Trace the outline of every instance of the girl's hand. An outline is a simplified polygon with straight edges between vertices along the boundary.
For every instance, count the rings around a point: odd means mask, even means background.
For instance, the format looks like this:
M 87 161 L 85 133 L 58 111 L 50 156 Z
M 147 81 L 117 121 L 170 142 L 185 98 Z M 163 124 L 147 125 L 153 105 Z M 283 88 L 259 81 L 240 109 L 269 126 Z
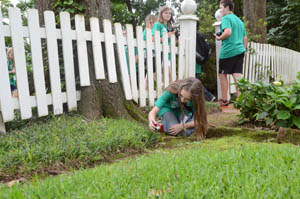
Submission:
M 183 131 L 184 129 L 183 124 L 175 124 L 177 125 L 173 125 L 170 129 L 169 127 L 169 133 L 172 135 L 176 135 Z
M 175 31 L 171 32 L 168 32 L 168 37 L 171 37 L 171 35 L 175 35 Z
M 155 131 L 155 124 L 158 123 L 154 120 L 156 119 L 149 118 L 149 128 L 153 131 Z

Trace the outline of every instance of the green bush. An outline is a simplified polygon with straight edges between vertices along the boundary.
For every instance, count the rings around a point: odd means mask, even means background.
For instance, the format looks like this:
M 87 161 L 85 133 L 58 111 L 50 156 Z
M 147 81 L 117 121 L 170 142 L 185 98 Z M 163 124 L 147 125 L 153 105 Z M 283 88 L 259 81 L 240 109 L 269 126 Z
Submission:
M 261 122 L 267 126 L 285 127 L 298 128 L 300 129 L 300 73 L 298 73 L 297 78 L 293 85 L 283 85 L 282 81 L 276 84 L 259 81 L 252 84 L 243 78 L 236 83 L 241 92 L 241 95 L 234 104 L 236 108 L 240 109 L 240 122 L 242 123 L 246 121 L 255 122 Z

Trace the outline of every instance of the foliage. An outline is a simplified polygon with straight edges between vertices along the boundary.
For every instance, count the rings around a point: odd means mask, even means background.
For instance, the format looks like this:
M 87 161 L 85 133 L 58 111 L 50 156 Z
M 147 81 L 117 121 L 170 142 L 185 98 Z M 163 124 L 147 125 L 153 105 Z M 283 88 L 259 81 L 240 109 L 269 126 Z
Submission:
M 153 13 L 157 13 L 159 8 L 166 4 L 164 0 L 149 0 L 141 2 L 142 1 L 130 0 L 125 0 L 127 1 L 119 0 L 111 0 L 112 17 L 114 22 L 119 22 L 123 25 L 128 24 L 133 24 L 133 26 L 139 25 L 143 25 L 145 19 L 147 15 Z
M 128 150 L 143 150 L 156 142 L 158 138 L 157 134 L 154 134 L 146 127 L 134 122 L 122 119 L 121 120 L 103 119 L 87 123 L 80 115 L 74 114 L 72 115 L 63 115 L 59 117 L 53 117 L 45 121 L 36 122 L 24 128 L 5 134 L 0 135 L 0 182 L 6 176 L 13 176 L 26 173 L 50 166 L 62 164 L 66 167 L 78 166 L 78 164 L 82 166 L 87 166 L 95 162 L 104 160 L 104 157 L 110 156 L 116 153 Z
M 58 25 L 59 21 L 59 13 L 64 11 L 65 12 L 69 12 L 71 16 L 71 19 L 74 19 L 74 16 L 77 14 L 82 14 L 84 13 L 86 8 L 83 5 L 79 3 L 79 0 L 57 0 L 53 6 L 53 10 L 55 11 L 56 15 L 56 22 Z
M 171 150 L 157 150 L 150 154 L 128 159 L 109 165 L 102 165 L 94 169 L 83 170 L 45 179 L 36 178 L 32 182 L 10 188 L 0 187 L 1 197 L 6 198 L 101 198 L 119 199 L 124 198 L 148 199 L 162 198 L 166 199 L 227 198 L 299 198 L 299 172 L 300 166 L 299 161 L 300 153 L 298 147 L 293 145 L 250 142 L 245 137 L 239 136 L 210 140 Z
M 241 95 L 234 104 L 236 108 L 240 109 L 240 114 L 241 122 L 248 120 L 252 122 L 261 122 L 265 125 L 268 126 L 285 127 L 300 128 L 300 74 L 299 72 L 294 84 L 290 85 L 282 85 L 283 81 L 275 83 L 277 84 L 259 81 L 252 84 L 243 78 L 236 83 L 241 92 Z M 278 84 L 282 86 L 276 85 Z
M 268 33 L 268 41 L 272 44 L 284 47 L 298 51 L 300 51 L 300 17 L 299 13 L 300 7 L 300 0 L 272 0 L 267 2 L 267 11 Z

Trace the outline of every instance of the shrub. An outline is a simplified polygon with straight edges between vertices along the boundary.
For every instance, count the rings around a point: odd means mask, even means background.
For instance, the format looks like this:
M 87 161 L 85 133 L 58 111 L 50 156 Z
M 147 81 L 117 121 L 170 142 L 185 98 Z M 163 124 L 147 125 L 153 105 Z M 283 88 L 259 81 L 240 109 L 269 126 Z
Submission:
M 261 122 L 267 126 L 285 127 L 298 128 L 300 129 L 300 73 L 298 73 L 297 77 L 294 84 L 290 85 L 283 85 L 283 82 L 277 83 L 270 83 L 259 81 L 253 84 L 243 78 L 239 80 L 236 84 L 241 91 L 241 95 L 234 104 L 235 107 L 240 109 L 240 124 L 246 121 L 255 122 Z

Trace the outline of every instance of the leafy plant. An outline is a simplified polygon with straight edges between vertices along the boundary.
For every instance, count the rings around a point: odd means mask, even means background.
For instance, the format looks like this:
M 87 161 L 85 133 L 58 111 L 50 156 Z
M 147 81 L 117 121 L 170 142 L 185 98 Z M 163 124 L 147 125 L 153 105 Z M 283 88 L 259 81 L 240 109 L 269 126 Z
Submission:
M 300 74 L 299 72 L 294 84 L 290 85 L 283 85 L 283 82 L 271 83 L 259 81 L 253 84 L 243 78 L 239 80 L 236 84 L 241 91 L 241 95 L 234 104 L 236 108 L 240 108 L 240 122 L 242 123 L 246 121 L 255 122 L 253 123 L 261 122 L 267 126 L 285 127 L 300 128 Z

